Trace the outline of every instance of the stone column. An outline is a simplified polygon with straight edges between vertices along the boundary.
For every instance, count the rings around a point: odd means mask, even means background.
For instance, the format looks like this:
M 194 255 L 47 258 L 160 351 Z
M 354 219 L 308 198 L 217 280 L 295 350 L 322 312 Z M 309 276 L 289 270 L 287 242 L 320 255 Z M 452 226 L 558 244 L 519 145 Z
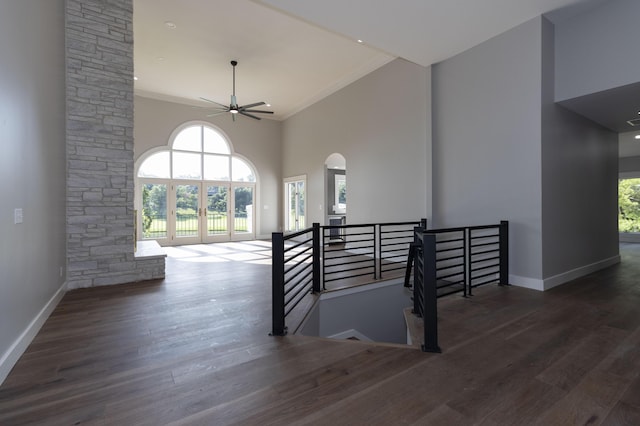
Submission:
M 66 13 L 67 179 L 67 288 L 75 288 L 124 283 L 154 278 L 143 265 L 138 265 L 134 256 L 133 100 L 133 0 L 66 0 Z M 164 261 L 161 275 L 164 276 Z

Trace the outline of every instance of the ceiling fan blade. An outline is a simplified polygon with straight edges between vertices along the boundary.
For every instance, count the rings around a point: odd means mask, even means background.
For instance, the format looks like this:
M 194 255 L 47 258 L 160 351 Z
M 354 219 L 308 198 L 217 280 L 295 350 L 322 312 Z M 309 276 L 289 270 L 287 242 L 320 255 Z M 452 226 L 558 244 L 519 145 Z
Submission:
M 251 114 L 248 114 L 247 112 L 240 110 L 239 113 L 243 115 L 257 120 L 261 120 L 262 119 L 258 117 Z
M 267 103 L 263 102 L 257 102 L 251 104 L 240 106 L 239 109 L 243 109 L 244 110 L 257 106 L 265 105 Z
M 206 117 L 212 117 L 217 116 L 223 114 L 225 114 L 229 111 L 218 111 L 220 112 L 210 113 L 212 114 L 207 114 Z
M 202 97 L 200 97 L 200 99 L 217 105 L 228 110 L 229 108 L 229 106 L 225 105 L 209 99 Z
M 274 113 L 273 111 L 259 110 L 249 110 L 243 109 L 242 112 L 257 113 L 273 114 Z

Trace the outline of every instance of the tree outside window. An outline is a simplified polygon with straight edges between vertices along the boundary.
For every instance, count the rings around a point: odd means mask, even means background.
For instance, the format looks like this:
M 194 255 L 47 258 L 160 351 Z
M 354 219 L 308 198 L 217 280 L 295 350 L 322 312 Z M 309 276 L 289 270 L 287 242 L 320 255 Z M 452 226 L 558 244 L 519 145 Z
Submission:
M 619 182 L 618 199 L 619 221 L 619 232 L 631 233 L 640 232 L 640 178 L 634 178 L 632 179 L 621 179 Z

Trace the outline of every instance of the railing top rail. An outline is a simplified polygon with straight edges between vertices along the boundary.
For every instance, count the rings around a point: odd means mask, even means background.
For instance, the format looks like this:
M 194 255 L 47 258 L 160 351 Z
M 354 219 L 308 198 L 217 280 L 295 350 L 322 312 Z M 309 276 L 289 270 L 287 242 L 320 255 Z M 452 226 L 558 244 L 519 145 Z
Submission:
M 467 227 L 471 230 L 490 229 L 499 228 L 500 226 L 500 224 L 494 224 L 492 225 L 487 225 L 471 226 Z
M 346 224 L 342 225 L 321 225 L 320 227 L 323 229 L 327 229 L 346 228 L 359 228 L 374 227 L 377 225 L 375 224 Z
M 313 227 L 311 227 L 303 230 L 288 234 L 284 234 L 283 232 L 283 236 L 284 240 L 286 240 L 294 238 L 301 236 L 305 234 L 313 231 Z
M 431 229 L 427 229 L 422 232 L 425 234 L 437 234 L 442 233 L 459 232 L 463 231 L 469 227 L 456 227 L 454 228 L 449 228 Z
M 361 227 L 385 226 L 417 225 L 420 225 L 420 221 L 407 221 L 405 222 L 398 222 L 376 223 L 353 224 L 335 225 L 321 225 L 321 228 L 338 228 Z
M 491 224 L 489 225 L 466 226 L 460 227 L 445 228 L 433 229 L 427 229 L 423 231 L 423 233 L 432 234 L 440 233 L 455 232 L 463 231 L 466 229 L 472 230 L 491 229 L 499 228 L 501 224 Z
M 383 226 L 391 226 L 410 225 L 420 225 L 421 222 L 419 221 L 411 221 L 407 222 L 395 222 L 381 223 L 378 225 Z

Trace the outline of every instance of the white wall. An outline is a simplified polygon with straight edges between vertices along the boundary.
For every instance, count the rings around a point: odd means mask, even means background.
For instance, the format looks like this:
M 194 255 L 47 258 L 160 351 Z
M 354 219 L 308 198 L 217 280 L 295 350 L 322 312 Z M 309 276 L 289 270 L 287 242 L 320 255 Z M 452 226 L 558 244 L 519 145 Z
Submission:
M 555 31 L 556 43 L 556 86 L 555 100 L 560 101 L 633 83 L 640 81 L 640 57 L 637 53 L 638 40 L 640 39 L 640 26 L 637 21 L 640 11 L 640 2 L 636 0 L 611 0 L 575 17 L 557 22 Z
M 136 161 L 144 153 L 151 149 L 163 146 L 167 148 L 171 134 L 179 125 L 192 120 L 206 121 L 218 127 L 229 137 L 235 152 L 247 158 L 256 167 L 259 177 L 257 223 L 257 237 L 270 237 L 272 232 L 278 231 L 281 223 L 281 212 L 280 197 L 282 182 L 281 171 L 281 152 L 282 126 L 281 122 L 265 119 L 258 121 L 240 116 L 234 123 L 229 115 L 206 118 L 207 111 L 184 105 L 136 96 L 134 100 L 134 157 Z
M 284 122 L 283 137 L 283 177 L 307 174 L 307 223 L 317 222 L 324 223 L 325 202 L 324 163 L 329 155 L 338 152 L 346 158 L 347 182 L 347 224 L 408 220 L 430 216 L 431 158 L 429 92 L 430 69 L 399 59 L 384 66 L 288 119 Z
M 554 103 L 554 26 L 543 18 L 543 57 L 542 162 L 543 266 L 544 288 L 550 288 L 603 266 L 619 261 L 619 251 L 617 223 L 618 135 Z
M 65 99 L 64 0 L 23 0 L 0 2 L 0 56 L 2 60 L 0 76 L 0 139 L 3 151 L 0 157 L 0 179 L 3 183 L 1 188 L 0 219 L 2 236 L 0 242 L 0 378 L 1 382 L 63 293 L 64 279 L 60 273 L 60 267 L 65 268 Z M 14 224 L 14 208 L 23 208 L 23 224 Z
M 527 285 L 530 280 L 541 280 L 542 274 L 541 146 L 541 18 L 536 18 L 433 67 L 433 152 L 434 212 L 433 226 L 438 227 L 491 224 L 504 220 L 510 221 L 510 271 L 513 284 Z

